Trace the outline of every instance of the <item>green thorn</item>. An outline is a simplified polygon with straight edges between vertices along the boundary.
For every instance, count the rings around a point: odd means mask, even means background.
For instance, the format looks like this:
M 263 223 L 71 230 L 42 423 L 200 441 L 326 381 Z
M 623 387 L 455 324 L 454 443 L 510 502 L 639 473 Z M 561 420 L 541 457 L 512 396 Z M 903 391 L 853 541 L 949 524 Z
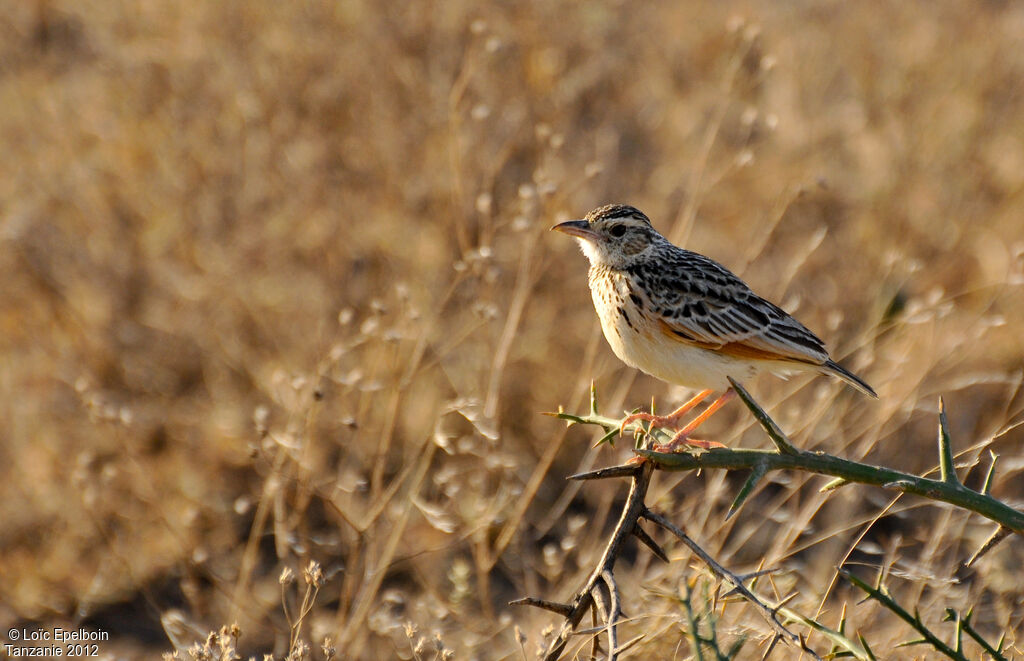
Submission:
M 902 642 L 897 644 L 896 647 L 906 647 L 924 644 L 928 644 L 929 642 L 926 638 L 920 638 L 922 639 L 911 640 Z
M 725 518 L 727 520 L 733 516 L 751 494 L 759 482 L 767 472 L 767 466 L 759 463 L 752 470 L 748 478 L 740 489 L 731 505 Z
M 880 593 L 884 593 L 884 587 L 883 583 L 885 570 L 883 566 L 880 566 L 879 568 L 877 580 L 875 585 L 875 589 Z
M 827 483 L 819 489 L 819 493 L 823 493 L 837 489 L 850 483 L 850 481 L 845 478 L 835 478 Z
M 566 413 L 563 406 L 559 405 L 557 412 L 543 412 L 542 415 L 553 417 L 567 421 L 567 427 L 571 427 L 575 424 L 580 424 L 584 421 L 582 418 L 574 414 Z
M 990 495 L 990 491 L 995 471 L 996 464 L 998 457 L 990 448 L 989 452 L 991 459 L 991 463 L 982 488 L 980 493 L 985 496 Z
M 862 634 L 858 632 L 858 639 L 865 652 L 872 661 L 877 661 L 877 658 L 874 654 L 869 645 L 867 641 Z
M 799 455 L 800 451 L 795 448 L 786 437 L 784 433 L 765 411 L 757 404 L 746 390 L 735 380 L 731 377 L 727 377 L 733 389 L 765 430 L 780 454 Z
M 615 439 L 619 432 L 618 428 L 612 428 L 591 447 L 596 448 L 607 442 L 613 447 Z
M 948 425 L 943 398 L 940 395 L 939 404 L 939 426 L 938 439 L 941 479 L 947 484 L 956 485 L 960 484 L 955 471 L 954 461 L 948 429 Z
M 598 401 L 597 399 L 595 382 L 592 379 L 590 386 L 590 409 L 591 415 L 595 416 L 599 415 L 598 406 Z

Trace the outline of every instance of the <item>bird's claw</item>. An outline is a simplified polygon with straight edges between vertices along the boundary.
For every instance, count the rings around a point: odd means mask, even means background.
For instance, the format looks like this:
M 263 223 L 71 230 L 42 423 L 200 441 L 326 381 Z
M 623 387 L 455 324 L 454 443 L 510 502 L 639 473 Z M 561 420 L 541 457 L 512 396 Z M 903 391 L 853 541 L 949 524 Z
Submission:
M 657 427 L 675 429 L 677 418 L 670 416 L 659 416 L 649 413 L 643 412 L 639 412 L 628 415 L 620 422 L 619 433 L 620 437 L 624 435 L 627 427 L 632 424 L 638 421 L 643 421 L 651 423 L 649 430 Z M 633 430 L 634 438 L 644 431 L 641 426 L 637 425 Z

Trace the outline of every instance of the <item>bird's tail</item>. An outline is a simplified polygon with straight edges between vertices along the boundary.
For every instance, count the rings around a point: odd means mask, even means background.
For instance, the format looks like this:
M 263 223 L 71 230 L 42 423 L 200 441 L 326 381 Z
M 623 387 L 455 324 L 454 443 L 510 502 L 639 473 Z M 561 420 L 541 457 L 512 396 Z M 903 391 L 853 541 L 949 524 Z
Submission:
M 830 359 L 823 364 L 823 368 L 830 373 L 840 378 L 865 394 L 877 399 L 878 395 L 866 382 L 834 361 Z

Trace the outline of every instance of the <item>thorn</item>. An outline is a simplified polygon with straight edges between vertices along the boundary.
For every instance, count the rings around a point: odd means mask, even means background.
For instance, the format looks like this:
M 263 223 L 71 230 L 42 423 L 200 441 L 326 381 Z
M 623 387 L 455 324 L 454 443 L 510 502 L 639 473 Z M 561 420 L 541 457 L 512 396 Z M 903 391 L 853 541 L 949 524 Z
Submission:
M 815 652 L 811 649 L 807 643 L 806 638 L 804 633 L 800 633 L 798 637 L 799 647 L 800 645 L 801 650 L 805 651 L 809 653 L 813 656 L 820 659 Z
M 757 464 L 751 471 L 749 476 L 737 494 L 728 511 L 725 520 L 728 521 L 739 509 L 745 501 L 753 492 L 757 485 L 767 472 L 767 466 L 763 464 Z
M 751 580 L 750 589 L 753 590 L 755 589 L 761 576 L 766 575 L 770 576 L 773 572 L 773 568 L 765 568 L 765 559 L 761 558 L 758 564 L 758 568 L 755 571 L 741 576 L 741 581 Z
M 955 623 L 955 646 L 954 651 L 958 653 L 962 653 L 963 640 L 962 642 L 963 628 L 963 622 L 960 617 L 956 614 Z
M 862 633 L 858 633 L 858 638 L 861 645 L 863 649 L 868 656 L 871 661 L 877 661 L 877 659 L 867 642 Z
M 940 466 L 941 478 L 943 482 L 953 485 L 959 485 L 960 483 L 956 474 L 950 438 L 948 431 L 948 424 L 945 412 L 944 399 L 940 396 L 939 403 L 939 419 L 938 442 Z
M 1011 534 L 1012 530 L 1004 526 L 999 526 L 986 541 L 963 565 L 964 568 L 971 568 L 977 560 L 986 554 L 1003 540 Z
M 990 448 L 989 452 L 991 459 L 991 463 L 982 488 L 980 493 L 985 496 L 989 496 L 995 472 L 996 463 L 999 457 Z
M 827 483 L 819 489 L 819 493 L 823 493 L 837 489 L 850 483 L 847 479 L 843 478 L 835 478 Z
M 880 565 L 874 589 L 880 593 L 884 593 L 884 585 L 883 585 L 885 573 L 885 567 Z
M 765 661 L 770 655 L 781 638 L 781 636 L 779 633 L 775 633 L 772 638 L 772 639 L 764 653 L 761 658 L 761 661 Z
M 508 602 L 508 605 L 517 606 L 531 606 L 551 611 L 568 618 L 572 615 L 573 609 L 570 605 L 531 597 L 525 597 Z
M 571 634 L 576 636 L 597 634 L 606 631 L 606 627 L 602 625 L 603 626 L 595 626 L 585 629 L 574 630 Z
M 611 656 L 612 659 L 617 655 L 621 655 L 625 651 L 634 646 L 646 637 L 646 634 L 641 634 L 621 645 L 615 650 Z
M 591 448 L 597 448 L 603 444 L 607 442 L 614 448 L 615 437 L 616 438 L 619 432 L 617 428 L 612 428 L 611 430 L 606 432 Z
M 782 569 L 774 566 L 774 568 L 760 569 L 756 571 L 739 575 L 738 577 L 741 581 L 745 581 L 777 573 Z
M 797 597 L 799 593 L 793 592 L 782 600 L 775 606 L 772 609 L 773 612 L 777 612 L 796 597 Z
M 633 477 L 639 473 L 642 468 L 641 464 L 623 464 L 568 476 L 567 480 L 585 480 L 606 479 L 624 477 Z
M 557 412 L 541 412 L 541 415 L 558 418 L 567 421 L 567 427 L 584 422 L 583 418 L 573 414 L 565 413 L 564 407 L 560 405 Z
M 643 543 L 658 557 L 666 563 L 670 562 L 669 558 L 662 548 L 649 535 L 637 522 L 632 531 L 632 534 L 638 538 Z
M 590 387 L 590 409 L 591 415 L 595 416 L 599 415 L 598 408 L 598 402 L 596 392 L 595 380 L 591 380 Z
M 784 433 L 766 412 L 757 404 L 746 390 L 735 380 L 731 377 L 727 377 L 732 387 L 766 432 L 775 445 L 777 450 L 780 454 L 795 455 L 801 454 L 799 450 L 793 446 Z
M 929 643 L 928 639 L 924 638 L 919 638 L 921 639 L 916 639 L 904 641 L 897 644 L 896 647 L 907 647 Z

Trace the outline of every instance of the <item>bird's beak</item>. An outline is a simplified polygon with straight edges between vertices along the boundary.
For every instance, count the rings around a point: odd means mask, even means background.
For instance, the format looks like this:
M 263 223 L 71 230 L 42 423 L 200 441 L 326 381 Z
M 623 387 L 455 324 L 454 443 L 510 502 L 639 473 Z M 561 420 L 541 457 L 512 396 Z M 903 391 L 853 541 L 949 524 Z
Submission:
M 598 238 L 598 234 L 590 229 L 590 225 L 588 221 L 584 220 L 571 220 L 555 225 L 549 229 L 561 232 L 582 239 L 592 241 Z

